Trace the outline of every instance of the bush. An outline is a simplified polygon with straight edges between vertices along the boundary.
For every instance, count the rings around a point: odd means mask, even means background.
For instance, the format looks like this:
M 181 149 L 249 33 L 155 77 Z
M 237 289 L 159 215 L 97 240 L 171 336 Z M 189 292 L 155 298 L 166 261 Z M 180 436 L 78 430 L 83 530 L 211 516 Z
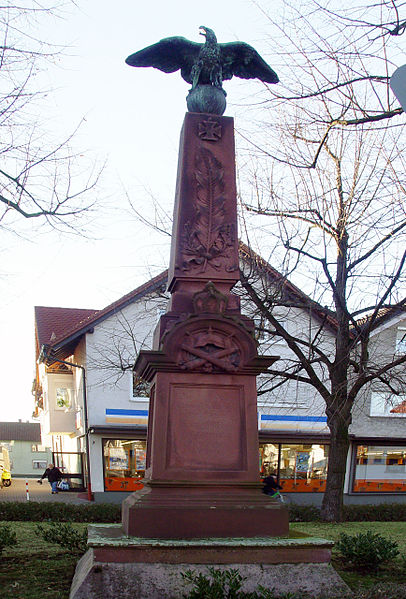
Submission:
M 320 508 L 315 506 L 305 506 L 293 504 L 288 505 L 289 517 L 289 522 L 313 522 L 320 521 Z
M 67 504 L 60 502 L 30 502 L 0 502 L 0 521 L 51 521 L 56 522 L 115 523 L 121 521 L 121 505 L 115 504 L 89 504 L 81 505 Z
M 356 535 L 348 535 L 344 533 L 341 534 L 335 546 L 339 553 L 355 567 L 366 570 L 377 570 L 380 565 L 386 561 L 393 559 L 399 554 L 397 543 L 389 540 L 379 534 L 368 531 L 365 533 L 359 533 Z
M 245 592 L 241 590 L 242 585 L 246 578 L 240 575 L 238 569 L 220 570 L 213 567 L 208 567 L 209 576 L 189 570 L 181 575 L 185 583 L 194 585 L 192 589 L 188 594 L 183 595 L 184 599 L 304 599 L 308 595 L 287 593 L 279 594 L 274 594 L 272 591 L 261 586 L 254 592 Z
M 60 502 L 0 502 L 0 521 L 40 521 L 102 523 L 117 523 L 121 521 L 121 504 L 113 504 L 91 503 L 82 505 L 68 504 Z M 354 505 L 344 506 L 343 515 L 343 521 L 406 521 L 406 503 L 404 504 L 380 504 L 378 511 L 375 505 Z M 289 521 L 294 522 L 316 522 L 321 520 L 319 507 L 290 504 L 288 508 L 289 512 Z
M 397 521 L 406 521 L 406 504 L 379 504 L 379 510 L 376 505 L 346 505 L 343 509 L 343 516 L 342 520 L 348 522 L 367 522 L 380 521 L 384 522 Z M 308 506 L 292 504 L 288 505 L 289 515 L 290 522 L 314 522 L 321 521 L 320 514 L 320 508 L 315 506 Z
M 12 546 L 17 544 L 17 539 L 16 534 L 9 525 L 2 525 L 0 528 L 0 557 L 6 546 Z
M 406 503 L 400 504 L 379 504 L 379 510 L 376 505 L 350 505 L 344 506 L 343 513 L 343 521 L 382 521 L 386 522 L 393 521 L 406 521 Z
M 66 549 L 72 552 L 79 552 L 84 553 L 87 548 L 87 530 L 80 532 L 75 529 L 74 528 L 71 523 L 59 523 L 53 522 L 44 526 L 40 525 L 36 525 L 36 529 L 42 538 L 49 543 L 53 544 L 57 544 Z
M 238 570 L 217 570 L 212 567 L 208 567 L 209 577 L 201 573 L 197 574 L 191 570 L 186 571 L 182 576 L 185 582 L 193 585 L 191 592 L 183 597 L 189 599 L 212 599 L 237 598 L 241 596 L 239 592 L 244 578 L 239 574 Z

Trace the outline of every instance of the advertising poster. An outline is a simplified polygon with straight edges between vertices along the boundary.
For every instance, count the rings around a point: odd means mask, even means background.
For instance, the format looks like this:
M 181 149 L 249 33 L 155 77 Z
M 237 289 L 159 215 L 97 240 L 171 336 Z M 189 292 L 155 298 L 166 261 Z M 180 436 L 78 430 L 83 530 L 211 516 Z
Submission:
M 298 452 L 296 456 L 296 472 L 307 472 L 309 467 L 309 453 L 307 452 Z
M 136 452 L 136 470 L 145 470 L 146 468 L 146 451 L 142 449 L 137 449 Z
M 108 468 L 111 470 L 128 470 L 128 457 L 126 452 L 121 448 L 110 448 L 109 453 L 109 463 Z

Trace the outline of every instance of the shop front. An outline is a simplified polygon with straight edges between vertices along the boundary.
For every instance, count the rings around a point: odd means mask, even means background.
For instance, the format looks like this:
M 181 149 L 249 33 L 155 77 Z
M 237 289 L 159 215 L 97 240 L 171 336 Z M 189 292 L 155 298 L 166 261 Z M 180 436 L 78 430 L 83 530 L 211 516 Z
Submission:
M 319 504 L 326 485 L 329 451 L 328 436 L 313 436 L 307 439 L 305 436 L 289 437 L 277 433 L 272 435 L 260 434 L 259 447 L 259 470 L 261 479 L 272 473 L 281 485 L 284 493 L 296 494 L 296 500 L 292 494 L 291 501 L 299 503 L 314 503 Z M 352 442 L 352 457 L 346 485 L 346 503 L 355 501 L 363 495 L 369 497 L 365 502 L 369 503 L 374 495 L 376 501 L 379 495 L 403 495 L 406 491 L 406 444 L 397 443 L 385 444 L 376 441 L 354 440 Z M 146 467 L 146 441 L 145 434 L 135 434 L 132 438 L 128 433 L 122 438 L 117 433 L 101 438 L 103 464 L 103 483 L 104 493 L 113 494 L 117 492 L 129 493 L 141 489 Z M 309 496 L 306 501 L 303 494 Z
M 406 492 L 406 443 L 390 444 L 385 444 L 376 440 L 355 443 L 354 454 L 354 464 L 352 482 L 352 492 L 360 494 L 374 494 L 395 493 L 397 494 Z
M 103 469 L 104 491 L 121 491 L 132 492 L 142 488 L 143 484 L 140 482 L 144 477 L 145 473 L 146 451 L 146 441 L 143 439 L 114 439 L 110 438 L 102 440 L 103 454 Z
M 259 469 L 261 478 L 271 474 L 275 475 L 283 487 L 283 491 L 288 493 L 303 492 L 324 492 L 328 460 L 328 444 L 317 442 L 296 443 L 288 442 L 275 443 L 261 441 L 259 445 Z M 104 492 L 114 491 L 131 492 L 139 489 L 143 486 L 141 481 L 145 474 L 146 448 L 146 440 L 138 438 L 110 438 L 102 438 Z
M 296 443 L 287 442 L 275 443 L 264 442 L 259 444 L 260 470 L 261 478 L 271 474 L 275 476 L 285 493 L 301 493 L 306 492 L 319 493 L 325 490 L 327 471 L 329 446 L 318 442 Z

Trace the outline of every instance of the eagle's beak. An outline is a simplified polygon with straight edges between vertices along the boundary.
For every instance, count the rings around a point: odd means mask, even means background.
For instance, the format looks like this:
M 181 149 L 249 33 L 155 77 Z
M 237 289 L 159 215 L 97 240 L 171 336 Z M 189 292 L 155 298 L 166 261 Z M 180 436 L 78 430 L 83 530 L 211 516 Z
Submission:
M 205 36 L 206 34 L 206 27 L 204 26 L 200 26 L 199 29 L 199 34 Z

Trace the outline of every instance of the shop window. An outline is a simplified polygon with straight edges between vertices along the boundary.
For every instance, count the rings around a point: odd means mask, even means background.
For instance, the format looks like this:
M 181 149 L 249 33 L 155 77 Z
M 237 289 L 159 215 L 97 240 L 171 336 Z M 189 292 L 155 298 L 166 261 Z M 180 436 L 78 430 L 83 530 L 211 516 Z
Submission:
M 277 476 L 278 467 L 278 463 L 279 445 L 275 445 L 270 443 L 260 444 L 259 452 L 260 458 L 260 471 L 261 477 L 265 477 L 271 474 Z
M 143 484 L 139 481 L 145 476 L 146 444 L 144 440 L 114 439 L 104 439 L 103 444 L 104 470 L 104 487 L 105 491 L 134 491 L 142 488 Z
M 406 491 L 406 446 L 376 446 L 358 445 L 356 449 L 355 472 L 354 476 L 353 491 L 363 493 L 395 492 L 397 493 Z
M 324 492 L 326 483 L 328 460 L 328 446 L 317 444 L 281 444 L 281 451 L 279 477 L 280 482 L 285 492 Z
M 266 476 L 269 474 L 275 474 L 285 492 L 324 492 L 327 473 L 328 457 L 329 446 L 317 444 L 260 444 L 260 468 L 261 476 Z

